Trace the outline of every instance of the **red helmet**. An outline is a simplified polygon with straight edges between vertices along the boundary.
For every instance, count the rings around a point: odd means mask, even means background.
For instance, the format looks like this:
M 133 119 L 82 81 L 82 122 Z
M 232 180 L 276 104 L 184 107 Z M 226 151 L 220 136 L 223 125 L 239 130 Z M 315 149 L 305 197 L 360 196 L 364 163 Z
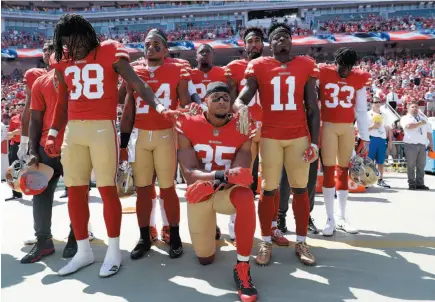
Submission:
M 428 153 L 428 157 L 435 160 L 435 151 L 431 150 L 429 150 Z
M 43 192 L 46 188 L 49 182 L 52 177 L 54 172 L 53 168 L 41 163 L 37 166 L 33 165 L 29 167 L 25 161 L 21 160 L 17 160 L 12 163 L 12 165 L 6 169 L 6 179 L 8 184 L 13 190 L 24 193 L 26 195 L 37 195 Z

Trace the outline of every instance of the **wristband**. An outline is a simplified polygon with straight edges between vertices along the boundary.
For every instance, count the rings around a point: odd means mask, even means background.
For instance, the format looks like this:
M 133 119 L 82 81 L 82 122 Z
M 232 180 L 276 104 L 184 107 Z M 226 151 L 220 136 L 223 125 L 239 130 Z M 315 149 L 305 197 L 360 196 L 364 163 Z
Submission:
M 221 181 L 222 183 L 226 183 L 227 181 L 225 175 L 225 171 L 223 170 L 218 170 L 220 171 L 215 171 L 215 179 Z
M 57 137 L 58 133 L 58 131 L 54 129 L 50 129 L 48 133 L 48 137 L 49 136 Z
M 27 136 L 21 136 L 20 142 L 26 144 L 30 143 L 29 142 L 29 137 Z
M 121 133 L 120 147 L 123 148 L 127 148 L 129 141 L 131 133 Z
M 225 182 L 221 182 L 220 180 L 215 179 L 213 182 L 213 189 L 216 191 L 219 187 L 219 191 L 224 189 L 224 186 L 222 186 L 226 184 Z
M 158 104 L 156 107 L 156 111 L 160 114 L 165 110 L 167 109 L 161 104 Z

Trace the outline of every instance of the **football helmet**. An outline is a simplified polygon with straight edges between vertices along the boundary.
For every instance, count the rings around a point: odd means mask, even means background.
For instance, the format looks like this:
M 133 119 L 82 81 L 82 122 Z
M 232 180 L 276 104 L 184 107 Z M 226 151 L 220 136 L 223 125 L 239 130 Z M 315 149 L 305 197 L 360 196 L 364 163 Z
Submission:
M 6 179 L 8 184 L 13 190 L 24 193 L 26 195 L 37 195 L 43 192 L 46 188 L 48 184 L 54 173 L 54 169 L 49 166 L 41 163 L 40 162 L 37 168 L 36 165 L 28 166 L 24 160 L 17 160 L 12 163 L 12 165 L 6 169 Z
M 349 168 L 349 176 L 354 182 L 363 186 L 367 186 L 375 184 L 378 180 L 380 174 L 376 167 L 375 163 L 368 157 L 364 158 L 356 154 L 351 160 Z
M 131 165 L 127 161 L 123 161 L 120 165 L 118 169 L 116 183 L 117 188 L 118 196 L 122 198 L 124 197 L 128 197 L 134 194 L 135 190 L 133 174 Z

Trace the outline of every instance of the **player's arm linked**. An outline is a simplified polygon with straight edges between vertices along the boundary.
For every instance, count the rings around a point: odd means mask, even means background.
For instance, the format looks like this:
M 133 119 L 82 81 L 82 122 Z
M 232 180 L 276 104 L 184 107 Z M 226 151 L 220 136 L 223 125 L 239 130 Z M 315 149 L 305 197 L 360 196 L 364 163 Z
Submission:
M 125 90 L 126 90 L 125 100 L 124 104 L 123 111 L 120 123 L 120 161 L 122 162 L 128 160 L 128 155 L 127 148 L 131 134 L 134 124 L 136 111 L 134 97 L 134 90 L 128 85 L 124 85 L 126 86 Z
M 319 141 L 320 121 L 320 111 L 318 105 L 318 99 L 316 89 L 316 79 L 311 76 L 305 85 L 304 94 L 305 105 L 307 120 L 308 127 L 310 134 L 311 138 L 311 142 L 318 145 Z

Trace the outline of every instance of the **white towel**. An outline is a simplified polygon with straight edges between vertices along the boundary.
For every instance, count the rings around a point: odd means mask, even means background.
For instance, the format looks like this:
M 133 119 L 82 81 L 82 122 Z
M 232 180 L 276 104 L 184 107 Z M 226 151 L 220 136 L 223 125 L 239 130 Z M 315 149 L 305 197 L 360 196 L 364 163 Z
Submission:
M 136 145 L 138 137 L 138 130 L 137 128 L 133 128 L 130 138 L 128 146 L 128 160 L 131 164 L 131 162 L 135 162 L 135 155 Z

